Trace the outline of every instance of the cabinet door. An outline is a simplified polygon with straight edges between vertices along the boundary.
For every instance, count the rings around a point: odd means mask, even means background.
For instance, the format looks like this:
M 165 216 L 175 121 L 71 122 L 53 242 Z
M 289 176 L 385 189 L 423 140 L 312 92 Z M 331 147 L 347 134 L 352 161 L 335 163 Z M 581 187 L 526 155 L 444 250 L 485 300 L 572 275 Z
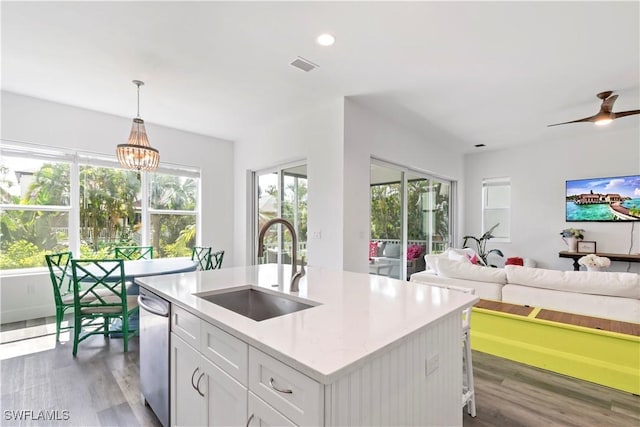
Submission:
M 207 415 L 206 426 L 242 426 L 246 424 L 247 418 L 247 388 L 241 384 L 204 357 L 201 357 L 201 365 L 206 373 L 206 384 L 201 384 L 201 389 L 206 388 L 203 392 L 207 395 Z
M 171 415 L 171 426 L 201 426 L 205 424 L 206 408 L 205 392 L 206 388 L 206 373 L 201 369 L 202 357 L 198 352 L 172 332 L 171 337 Z M 198 381 L 200 389 L 197 389 Z
M 294 423 L 277 411 L 251 392 L 249 392 L 248 403 L 249 422 L 246 423 L 247 426 L 255 427 L 278 426 L 297 427 Z
M 266 402 L 271 406 L 298 425 L 323 425 L 324 396 L 322 385 L 316 381 L 270 356 L 250 346 L 249 359 L 249 390 Z

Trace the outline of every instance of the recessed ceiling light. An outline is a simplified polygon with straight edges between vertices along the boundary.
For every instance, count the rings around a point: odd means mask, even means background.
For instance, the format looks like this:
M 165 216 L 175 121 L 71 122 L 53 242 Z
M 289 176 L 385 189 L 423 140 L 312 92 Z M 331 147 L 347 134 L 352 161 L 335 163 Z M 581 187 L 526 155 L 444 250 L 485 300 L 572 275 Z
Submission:
M 319 44 L 323 46 L 330 46 L 334 44 L 335 42 L 335 38 L 333 35 L 326 33 L 319 35 L 316 40 L 318 44 Z

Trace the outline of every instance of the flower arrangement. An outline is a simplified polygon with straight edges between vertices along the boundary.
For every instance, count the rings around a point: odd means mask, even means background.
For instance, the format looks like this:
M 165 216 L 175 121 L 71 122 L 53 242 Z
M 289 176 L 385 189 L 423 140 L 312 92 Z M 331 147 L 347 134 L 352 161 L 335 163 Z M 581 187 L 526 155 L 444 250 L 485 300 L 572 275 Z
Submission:
M 609 258 L 605 257 L 601 257 L 594 254 L 589 254 L 582 257 L 578 260 L 578 263 L 587 267 L 609 267 L 611 262 Z
M 568 228 L 569 229 L 565 229 L 560 233 L 563 238 L 573 237 L 577 239 L 583 239 L 585 230 L 584 229 Z
M 423 252 L 426 249 L 421 246 L 417 244 L 413 244 L 408 247 L 407 254 L 407 260 L 412 260 L 420 257 L 420 256 Z

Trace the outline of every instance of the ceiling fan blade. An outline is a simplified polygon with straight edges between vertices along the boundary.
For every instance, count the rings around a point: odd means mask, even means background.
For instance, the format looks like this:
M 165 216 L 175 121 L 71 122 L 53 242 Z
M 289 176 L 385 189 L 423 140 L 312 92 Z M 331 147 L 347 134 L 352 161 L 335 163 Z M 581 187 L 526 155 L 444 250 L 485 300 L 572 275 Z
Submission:
M 631 111 L 618 112 L 612 113 L 614 119 L 615 118 L 616 119 L 622 117 L 633 115 L 640 114 L 640 110 L 629 110 Z
M 597 116 L 596 114 L 595 116 L 593 116 L 576 120 L 566 122 L 547 125 L 547 127 L 562 125 L 567 124 L 585 122 L 594 122 Z
M 618 95 L 614 95 L 605 99 L 602 103 L 601 110 L 604 112 L 610 113 L 614 104 L 618 97 Z

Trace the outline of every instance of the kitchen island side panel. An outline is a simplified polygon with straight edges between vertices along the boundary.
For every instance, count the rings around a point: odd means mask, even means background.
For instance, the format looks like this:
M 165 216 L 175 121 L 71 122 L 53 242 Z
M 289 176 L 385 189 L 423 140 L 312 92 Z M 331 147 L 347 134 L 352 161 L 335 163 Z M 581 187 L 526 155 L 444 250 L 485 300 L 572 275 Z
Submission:
M 326 425 L 375 426 L 403 425 L 426 426 L 462 426 L 462 378 L 461 313 L 454 312 L 404 339 L 384 353 L 326 387 L 325 392 L 326 411 L 325 420 Z

